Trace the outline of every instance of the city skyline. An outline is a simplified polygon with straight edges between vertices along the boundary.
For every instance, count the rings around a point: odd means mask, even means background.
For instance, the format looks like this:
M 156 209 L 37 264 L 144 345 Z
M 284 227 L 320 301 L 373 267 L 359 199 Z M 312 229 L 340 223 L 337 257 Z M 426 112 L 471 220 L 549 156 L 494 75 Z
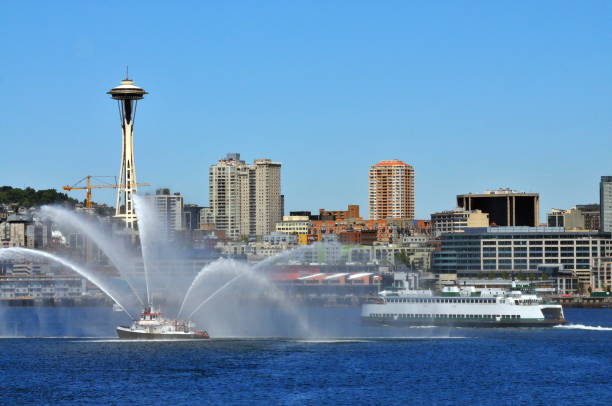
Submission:
M 208 200 L 207 168 L 227 152 L 239 151 L 248 162 L 263 157 L 283 163 L 282 187 L 287 210 L 341 209 L 351 202 L 368 208 L 367 170 L 374 162 L 396 158 L 416 167 L 416 218 L 427 218 L 431 212 L 452 209 L 456 195 L 504 187 L 541 194 L 542 215 L 552 209 L 597 202 L 599 177 L 612 173 L 608 119 L 612 106 L 606 68 L 610 64 L 609 39 L 599 34 L 606 26 L 611 5 L 595 2 L 581 7 L 554 2 L 554 18 L 546 19 L 548 9 L 518 5 L 499 13 L 502 6 L 482 3 L 477 7 L 448 6 L 443 13 L 433 5 L 406 5 L 398 3 L 375 7 L 360 2 L 350 9 L 301 5 L 255 8 L 247 6 L 228 8 L 212 5 L 170 9 L 168 13 L 193 22 L 199 18 L 208 24 L 191 24 L 188 33 L 156 7 L 143 10 L 127 5 L 124 13 L 144 16 L 142 31 L 126 39 L 103 23 L 118 11 L 119 3 L 64 6 L 65 14 L 54 12 L 53 30 L 46 22 L 47 5 L 9 5 L 1 18 L 8 58 L 16 59 L 0 67 L 0 79 L 7 95 L 0 103 L 5 116 L 0 130 L 21 149 L 20 154 L 7 154 L 0 165 L 4 184 L 20 187 L 57 188 L 88 175 L 116 175 L 120 146 L 115 107 L 104 93 L 122 77 L 126 63 L 135 81 L 151 92 L 134 128 L 139 179 L 153 184 L 148 193 L 164 186 L 183 193 L 186 202 L 205 205 Z M 267 12 L 278 22 L 264 28 L 256 23 Z M 113 204 L 113 192 L 96 193 L 94 200 Z M 23 65 L 27 52 L 36 54 L 40 63 Z M 150 33 L 163 16 L 168 31 Z M 172 40 L 186 33 L 193 41 L 177 44 Z M 417 20 L 438 17 L 430 27 Z M 385 17 L 385 27 L 370 15 Z M 312 20 L 319 22 L 319 30 L 312 31 Z M 238 24 L 247 37 L 232 28 Z M 532 18 L 541 24 L 526 24 Z
M 3 2 L 0 14 L 0 100 L 2 148 L 0 163 L 0 326 L 3 403 L 14 405 L 152 404 L 193 405 L 552 404 L 601 404 L 610 394 L 612 319 L 612 80 L 612 2 L 603 0 L 490 1 L 310 0 L 137 2 L 65 0 L 49 1 Z M 508 366 L 522 372 L 507 380 Z

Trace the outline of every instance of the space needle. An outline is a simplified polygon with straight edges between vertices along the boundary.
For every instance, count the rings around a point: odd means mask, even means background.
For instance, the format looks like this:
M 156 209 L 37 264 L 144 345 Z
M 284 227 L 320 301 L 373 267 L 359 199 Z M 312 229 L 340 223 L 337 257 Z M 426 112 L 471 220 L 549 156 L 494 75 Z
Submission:
M 117 184 L 117 192 L 115 217 L 120 218 L 125 222 L 127 228 L 134 228 L 136 221 L 136 216 L 133 201 L 133 196 L 137 191 L 137 182 L 134 155 L 133 129 L 136 112 L 137 102 L 142 99 L 147 92 L 142 88 L 135 85 L 126 72 L 126 78 L 122 80 L 119 86 L 113 88 L 107 92 L 114 99 L 118 101 L 122 130 L 122 153 L 119 177 Z

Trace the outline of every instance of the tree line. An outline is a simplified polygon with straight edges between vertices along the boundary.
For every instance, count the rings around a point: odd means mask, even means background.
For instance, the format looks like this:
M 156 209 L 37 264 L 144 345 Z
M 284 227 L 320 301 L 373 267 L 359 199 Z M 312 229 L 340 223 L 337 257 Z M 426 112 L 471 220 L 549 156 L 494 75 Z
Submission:
M 8 204 L 23 207 L 34 207 L 49 204 L 60 203 L 72 206 L 78 203 L 78 200 L 70 197 L 66 194 L 53 189 L 36 190 L 30 187 L 24 189 L 18 188 L 14 188 L 10 186 L 2 186 L 0 189 L 0 204 Z

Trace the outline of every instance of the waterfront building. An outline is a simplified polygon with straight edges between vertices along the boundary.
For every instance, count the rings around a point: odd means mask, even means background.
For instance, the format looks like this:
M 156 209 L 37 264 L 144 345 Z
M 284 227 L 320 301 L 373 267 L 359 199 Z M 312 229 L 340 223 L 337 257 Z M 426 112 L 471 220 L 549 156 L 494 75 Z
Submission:
M 469 211 L 458 208 L 453 210 L 440 212 L 431 214 L 431 222 L 430 224 L 432 232 L 436 237 L 447 232 L 459 232 L 468 227 L 489 227 L 489 215 L 479 210 Z
M 0 300 L 48 299 L 75 298 L 81 298 L 87 292 L 85 279 L 76 276 L 56 275 L 35 275 L 16 273 L 13 275 L 0 276 Z
M 591 274 L 591 280 L 590 284 L 593 291 L 606 292 L 610 292 L 612 289 L 612 257 L 605 258 L 598 258 L 594 260 L 593 268 Z
M 282 220 L 282 200 L 280 190 L 280 174 L 281 164 L 267 159 L 256 159 L 252 165 L 247 165 L 240 157 L 239 153 L 231 153 L 210 168 L 209 175 L 209 191 L 210 205 L 216 228 L 225 231 L 228 237 L 234 239 L 251 236 L 262 236 L 274 231 L 276 223 Z
M 612 233 L 612 176 L 602 176 L 600 183 L 600 231 L 606 233 Z
M 535 227 L 539 225 L 539 194 L 535 193 L 525 193 L 516 191 L 509 189 L 500 189 L 496 190 L 490 190 L 480 194 L 465 194 L 457 195 L 457 206 L 469 211 L 475 210 L 479 210 L 489 215 L 489 221 L 491 226 L 522 226 Z
M 566 232 L 563 228 L 545 227 L 490 227 L 479 229 L 465 229 L 463 233 L 450 233 L 442 235 L 440 249 L 433 254 L 433 271 L 437 273 L 455 273 L 461 277 L 480 277 L 484 274 L 497 273 L 537 274 L 545 266 L 562 266 L 563 270 L 570 271 L 584 285 L 590 284 L 590 271 L 593 258 L 612 256 L 612 239 L 596 232 L 578 231 Z
M 370 219 L 375 220 L 400 219 L 414 219 L 415 215 L 415 190 L 414 181 L 415 173 L 413 167 L 399 160 L 385 160 L 371 166 L 369 173 L 369 197 Z

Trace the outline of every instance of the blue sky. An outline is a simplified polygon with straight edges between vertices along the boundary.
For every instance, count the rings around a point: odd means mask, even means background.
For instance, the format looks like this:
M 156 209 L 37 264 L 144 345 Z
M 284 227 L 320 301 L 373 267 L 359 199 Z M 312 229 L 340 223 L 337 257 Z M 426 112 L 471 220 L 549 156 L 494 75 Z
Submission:
M 395 157 L 415 166 L 417 216 L 424 219 L 433 211 L 453 208 L 456 194 L 505 187 L 541 194 L 542 211 L 597 201 L 599 176 L 612 174 L 612 138 L 609 131 L 612 112 L 612 1 L 435 1 L 239 1 L 231 2 L 77 1 L 41 2 L 4 2 L 0 7 L 0 136 L 3 142 L 0 163 L 0 184 L 55 189 L 89 175 L 118 175 L 121 133 L 115 104 L 105 93 L 123 77 L 126 63 L 135 82 L 151 93 L 139 106 L 136 122 L 136 160 L 139 181 L 182 192 L 189 203 L 208 204 L 208 166 L 229 152 L 240 152 L 247 161 L 263 157 L 281 161 L 286 210 L 342 209 L 348 204 L 359 204 L 367 216 L 367 172 L 370 164 Z M 113 191 L 96 191 L 93 199 L 113 203 Z

